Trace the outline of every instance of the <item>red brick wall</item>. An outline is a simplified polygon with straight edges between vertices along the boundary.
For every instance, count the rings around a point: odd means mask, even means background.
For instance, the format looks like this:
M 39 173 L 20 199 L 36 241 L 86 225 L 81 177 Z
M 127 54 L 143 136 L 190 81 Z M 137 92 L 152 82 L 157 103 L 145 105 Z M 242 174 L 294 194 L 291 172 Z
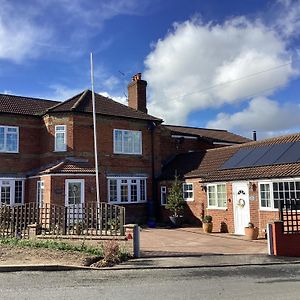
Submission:
M 2 114 L 0 118 L 0 125 L 15 126 L 19 126 L 19 153 L 16 154 L 12 153 L 0 153 L 0 167 L 1 173 L 22 173 L 39 166 L 40 137 L 41 122 L 38 118 L 34 117 L 26 116 L 21 116 L 10 114 Z

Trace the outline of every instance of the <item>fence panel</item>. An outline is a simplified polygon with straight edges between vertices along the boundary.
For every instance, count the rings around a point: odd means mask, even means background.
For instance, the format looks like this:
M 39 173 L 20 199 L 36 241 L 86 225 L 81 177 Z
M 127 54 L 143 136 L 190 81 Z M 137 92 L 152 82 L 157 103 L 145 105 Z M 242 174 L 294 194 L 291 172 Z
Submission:
M 289 234 L 296 234 L 300 233 L 300 199 L 284 199 L 279 202 L 280 204 L 280 218 L 282 222 L 283 220 L 283 229 L 284 233 Z
M 37 224 L 39 229 L 37 234 L 50 235 L 66 235 L 105 236 L 109 235 L 111 236 L 124 235 L 125 208 L 121 206 L 113 205 L 106 203 L 98 203 L 95 202 L 69 206 L 68 207 L 51 204 L 45 204 L 41 207 L 34 203 L 28 203 L 23 205 L 13 206 L 0 206 L 0 237 L 28 237 L 28 225 Z

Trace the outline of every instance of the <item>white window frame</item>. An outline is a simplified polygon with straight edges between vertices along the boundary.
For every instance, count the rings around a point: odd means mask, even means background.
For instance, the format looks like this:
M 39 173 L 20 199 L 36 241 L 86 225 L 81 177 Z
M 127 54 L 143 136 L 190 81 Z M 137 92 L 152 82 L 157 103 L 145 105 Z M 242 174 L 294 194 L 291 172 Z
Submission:
M 287 178 L 268 180 L 262 180 L 258 182 L 259 203 L 259 207 L 261 211 L 272 211 L 276 212 L 279 211 L 279 208 L 275 208 L 274 205 L 274 194 L 273 183 L 277 183 L 292 182 L 297 183 L 295 182 L 300 182 L 300 178 L 298 177 L 296 178 Z M 270 199 L 271 207 L 265 207 L 261 206 L 261 184 L 269 184 L 270 188 Z
M 10 206 L 20 205 L 24 204 L 24 193 L 25 195 L 24 186 L 25 188 L 24 182 L 24 178 L 0 178 L 0 194 L 2 186 L 9 186 L 10 188 Z M 15 185 L 16 181 L 21 181 L 22 183 L 22 196 L 21 194 L 22 200 L 21 198 L 21 203 L 15 203 Z M 0 206 L 2 205 L 1 198 L 0 200 Z M 3 182 L 6 183 L 6 182 L 9 184 L 3 184 Z
M 85 180 L 83 179 L 66 179 L 65 182 L 65 206 L 69 206 L 73 204 L 69 204 L 69 183 L 81 183 L 81 187 L 80 204 L 83 204 L 85 201 L 84 196 L 85 198 Z
M 218 183 L 215 183 L 207 184 L 207 208 L 209 209 L 222 210 L 226 210 L 228 205 L 227 192 L 227 187 L 226 183 L 222 182 Z M 219 185 L 225 185 L 225 192 L 226 202 L 226 206 L 221 206 L 223 207 L 218 206 L 218 199 L 217 186 Z M 216 205 L 214 206 L 209 204 L 209 187 L 211 187 L 212 186 L 216 187 L 215 188 Z
M 164 184 L 164 186 L 161 186 L 160 189 L 160 194 L 161 206 L 166 206 L 167 204 L 167 188 Z M 165 196 L 165 202 L 164 204 L 163 200 Z
M 44 190 L 45 192 L 44 186 L 44 182 L 43 180 L 39 180 L 38 182 L 37 180 L 36 191 L 36 202 L 39 207 L 43 207 L 44 201 Z M 42 196 L 43 194 L 43 198 Z
M 146 203 L 147 201 L 147 177 L 107 177 L 108 181 L 107 180 L 108 194 L 108 203 L 115 204 L 135 204 Z M 111 201 L 110 198 L 110 180 L 116 180 L 117 182 L 117 201 Z M 128 201 L 121 201 L 121 185 L 126 185 L 127 187 L 127 197 Z M 131 201 L 131 185 L 137 185 L 137 201 Z M 144 196 L 145 200 L 141 200 L 141 180 L 145 180 L 145 191 Z M 127 183 L 122 183 L 122 180 L 127 180 Z M 132 183 L 132 180 L 136 180 L 136 183 Z
M 0 150 L 0 153 L 19 153 L 19 127 L 17 126 L 7 126 L 1 125 L 0 128 L 4 128 L 4 150 Z M 7 135 L 9 134 L 8 129 L 11 128 L 16 129 L 17 141 L 17 149 L 15 151 L 11 151 L 7 150 Z
M 115 154 L 119 154 L 138 155 L 142 155 L 142 147 L 143 149 L 142 142 L 142 131 L 129 130 L 119 129 L 114 129 L 113 132 L 113 146 L 114 152 Z M 140 144 L 139 146 L 139 150 L 138 152 L 134 152 L 134 146 L 133 148 L 132 146 L 133 152 L 126 152 L 124 149 L 124 132 L 131 133 L 131 134 L 136 133 L 140 134 L 139 135 Z M 116 148 L 116 134 L 117 132 L 121 132 L 122 134 L 122 139 L 121 146 L 122 150 L 120 151 L 119 152 Z M 132 139 L 132 143 L 134 143 L 134 139 Z
M 188 202 L 189 201 L 194 201 L 194 185 L 193 183 L 185 182 L 185 184 L 184 182 L 182 186 L 183 196 L 184 200 Z M 189 190 L 185 191 L 185 186 L 192 186 L 192 190 Z M 188 193 L 192 193 L 192 197 L 185 197 L 185 192 Z
M 63 152 L 67 151 L 67 126 L 65 125 L 55 125 L 55 150 L 53 151 L 58 152 Z M 57 140 L 57 136 L 58 134 L 62 134 L 63 132 L 64 136 L 64 145 L 62 146 L 65 146 L 61 149 L 58 148 Z M 60 130 L 57 128 L 62 127 L 63 127 L 63 130 Z

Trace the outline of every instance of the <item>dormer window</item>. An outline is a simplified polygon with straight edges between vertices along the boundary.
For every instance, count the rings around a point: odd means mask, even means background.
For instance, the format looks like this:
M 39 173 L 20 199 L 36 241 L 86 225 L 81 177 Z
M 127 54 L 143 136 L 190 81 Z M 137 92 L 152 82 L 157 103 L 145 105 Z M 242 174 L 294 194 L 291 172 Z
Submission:
M 67 147 L 66 130 L 66 125 L 56 125 L 55 128 L 55 150 L 56 152 L 60 152 L 67 151 Z
M 18 153 L 19 151 L 19 129 L 18 127 L 6 126 L 0 126 L 0 152 L 13 153 Z
M 114 132 L 114 153 L 119 154 L 134 154 L 141 155 L 142 153 L 142 135 L 141 131 L 123 130 L 119 129 L 115 129 Z

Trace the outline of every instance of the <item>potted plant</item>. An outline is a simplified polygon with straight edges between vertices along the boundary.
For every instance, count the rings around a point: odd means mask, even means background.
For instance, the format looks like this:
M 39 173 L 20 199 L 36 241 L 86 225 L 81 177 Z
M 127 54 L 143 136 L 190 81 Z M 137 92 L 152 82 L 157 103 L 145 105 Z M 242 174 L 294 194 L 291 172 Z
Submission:
M 212 217 L 213 216 L 207 215 L 202 218 L 202 227 L 204 232 L 207 233 L 212 233 L 213 226 Z
M 248 240 L 256 240 L 258 237 L 259 232 L 259 228 L 254 226 L 254 224 L 250 222 L 249 222 L 247 227 L 245 227 L 245 238 Z
M 179 214 L 184 208 L 185 202 L 183 196 L 182 186 L 180 182 L 179 181 L 177 176 L 175 176 L 175 179 L 170 189 L 169 188 L 169 193 L 167 197 L 167 201 L 166 208 L 172 212 L 172 215 L 169 217 L 172 224 L 172 226 L 177 227 L 181 225 L 182 224 L 183 216 Z

